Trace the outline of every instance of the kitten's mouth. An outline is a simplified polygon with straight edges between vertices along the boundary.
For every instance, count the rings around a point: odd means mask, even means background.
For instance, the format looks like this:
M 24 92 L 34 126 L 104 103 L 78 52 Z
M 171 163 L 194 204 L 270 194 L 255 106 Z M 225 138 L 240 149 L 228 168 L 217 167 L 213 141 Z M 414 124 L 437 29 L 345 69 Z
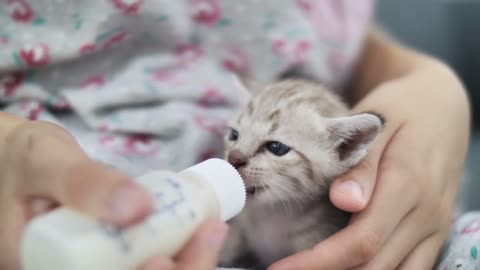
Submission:
M 247 196 L 252 196 L 259 193 L 260 192 L 264 191 L 265 189 L 266 191 L 266 187 L 262 186 L 247 186 L 246 189 Z

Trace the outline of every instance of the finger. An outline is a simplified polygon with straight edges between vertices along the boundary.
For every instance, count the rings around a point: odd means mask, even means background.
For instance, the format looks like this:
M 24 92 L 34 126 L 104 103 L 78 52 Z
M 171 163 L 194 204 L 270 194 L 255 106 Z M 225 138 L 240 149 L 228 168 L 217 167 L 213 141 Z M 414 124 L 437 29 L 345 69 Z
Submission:
M 394 167 L 397 163 L 388 161 L 389 168 L 381 169 L 379 175 L 379 180 L 377 184 L 377 190 L 372 198 L 372 202 L 364 211 L 357 215 L 351 224 L 337 233 L 323 241 L 310 250 L 299 253 L 283 260 L 273 265 L 270 269 L 275 270 L 306 269 L 348 269 L 369 262 L 377 253 L 379 249 L 404 217 L 416 205 L 416 196 L 407 182 L 406 170 L 398 167 Z M 401 199 L 402 203 L 398 203 Z
M 445 237 L 441 234 L 434 234 L 429 237 L 419 244 L 415 249 L 405 260 L 397 269 L 401 270 L 422 269 L 433 269 L 441 248 Z
M 419 217 L 418 211 L 413 210 L 405 217 L 388 240 L 387 240 L 385 245 L 380 249 L 378 254 L 368 263 L 364 266 L 356 268 L 354 269 L 382 270 L 387 269 L 396 269 L 412 250 L 430 234 L 431 229 L 422 225 L 429 223 L 422 217 Z M 424 222 L 421 222 L 423 218 Z
M 361 162 L 350 171 L 334 180 L 330 189 L 330 198 L 333 204 L 338 208 L 348 212 L 358 212 L 364 209 L 370 200 L 377 178 L 378 165 L 384 151 L 401 126 L 397 123 L 389 123 L 380 134 L 367 155 Z
M 226 224 L 216 221 L 209 221 L 200 227 L 197 232 L 189 242 L 185 248 L 177 257 L 177 270 L 211 270 L 216 268 L 219 257 L 219 253 L 228 232 L 228 228 Z
M 52 124 L 38 122 L 26 126 L 23 130 L 19 130 L 16 137 L 12 141 L 15 147 L 9 148 L 18 150 L 9 154 L 13 166 L 20 166 L 16 169 L 23 172 L 22 190 L 26 190 L 26 196 L 51 198 L 61 204 L 78 210 L 116 225 L 125 226 L 139 221 L 152 211 L 153 205 L 153 200 L 150 195 L 126 176 L 89 159 L 71 136 L 62 129 Z
M 110 223 L 121 226 L 128 226 L 141 220 L 153 211 L 153 197 L 137 184 L 130 180 L 130 178 L 115 170 L 104 166 L 96 162 L 89 160 L 73 164 L 69 167 L 65 164 L 66 171 L 58 173 L 57 178 L 52 178 L 50 185 L 52 191 L 51 195 L 59 199 L 61 203 L 67 206 L 72 207 Z
M 140 268 L 139 270 L 174 270 L 176 266 L 176 264 L 171 260 L 167 258 L 163 257 L 157 257 L 159 258 L 154 258 L 150 260 L 147 264 Z
M 428 213 L 430 213 L 429 217 L 436 221 L 438 230 L 420 243 L 402 262 L 398 269 L 404 270 L 409 269 L 433 269 L 433 267 L 439 254 L 443 244 L 447 238 L 451 228 L 450 228 L 452 216 L 452 211 L 453 210 L 457 187 L 452 180 L 450 184 L 452 187 L 445 189 L 445 193 L 443 195 L 443 199 L 435 209 L 427 209 Z M 428 200 L 430 198 L 424 198 Z
M 382 269 L 396 269 L 405 259 L 419 245 L 427 239 L 442 237 L 446 238 L 449 228 L 451 208 L 455 197 L 455 188 L 447 189 L 445 193 L 438 192 L 432 187 L 431 191 L 423 194 L 419 204 L 424 206 L 414 209 L 405 217 L 395 231 L 372 261 L 363 269 L 381 270 Z M 435 197 L 442 196 L 442 200 L 438 202 Z M 440 250 L 441 240 L 436 248 Z M 425 269 L 423 268 L 412 268 L 415 269 Z

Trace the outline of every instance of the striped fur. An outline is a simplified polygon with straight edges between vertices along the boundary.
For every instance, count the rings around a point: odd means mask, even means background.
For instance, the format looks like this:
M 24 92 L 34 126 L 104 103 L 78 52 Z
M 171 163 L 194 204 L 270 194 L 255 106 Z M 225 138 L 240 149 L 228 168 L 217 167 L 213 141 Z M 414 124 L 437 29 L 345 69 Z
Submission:
M 227 242 L 221 262 L 225 266 L 247 266 L 264 267 L 279 259 L 312 246 L 341 228 L 348 222 L 349 214 L 336 209 L 328 199 L 328 190 L 331 179 L 344 173 L 362 159 L 380 131 L 383 124 L 382 119 L 373 114 L 363 114 L 351 116 L 348 108 L 336 95 L 319 85 L 300 80 L 286 80 L 261 87 L 261 89 L 251 89 L 252 95 L 249 101 L 231 122 L 231 128 L 239 132 L 238 140 L 232 141 L 227 134 L 225 155 L 227 159 L 233 151 L 247 157 L 246 164 L 238 169 L 248 186 L 260 186 L 266 188 L 248 197 L 246 209 L 231 222 L 232 232 Z M 289 146 L 292 150 L 283 156 L 275 156 L 265 148 L 265 144 L 271 141 L 277 141 Z M 251 265 L 245 265 L 246 259 L 238 264 L 238 260 L 248 254 L 255 255 Z

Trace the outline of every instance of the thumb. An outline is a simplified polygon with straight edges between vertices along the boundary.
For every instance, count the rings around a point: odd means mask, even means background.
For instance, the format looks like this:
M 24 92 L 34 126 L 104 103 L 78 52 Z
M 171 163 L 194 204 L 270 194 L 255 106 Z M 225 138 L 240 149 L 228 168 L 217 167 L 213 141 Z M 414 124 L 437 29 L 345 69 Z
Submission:
M 22 176 L 21 187 L 28 199 L 35 198 L 44 198 L 51 199 L 54 203 L 75 209 L 93 217 L 97 218 L 118 226 L 127 226 L 139 222 L 153 210 L 153 199 L 151 195 L 127 176 L 111 168 L 105 166 L 88 158 L 72 136 L 60 127 L 45 122 L 29 122 L 15 131 L 11 138 L 11 146 L 8 152 L 12 171 L 18 171 Z
M 224 223 L 213 220 L 209 220 L 201 226 L 183 250 L 176 256 L 177 270 L 209 270 L 216 269 L 218 262 L 221 249 L 228 233 L 228 226 Z
M 150 259 L 148 263 L 139 269 L 144 270 L 212 270 L 217 268 L 219 253 L 228 232 L 228 226 L 224 223 L 214 220 L 209 220 L 200 226 L 196 232 L 184 247 L 177 255 L 174 262 L 169 258 L 161 256 Z
M 373 155 L 364 160 L 349 172 L 335 179 L 331 186 L 329 191 L 330 199 L 334 205 L 338 208 L 348 212 L 359 212 L 365 208 L 369 201 L 375 185 L 377 172 L 377 166 L 378 162 Z
M 119 226 L 129 226 L 142 220 L 153 211 L 153 199 L 151 195 L 127 176 L 115 170 L 93 161 L 89 160 L 75 164 L 59 176 L 63 178 L 57 180 L 58 187 L 56 196 L 60 199 L 61 203 L 112 224 Z
M 367 205 L 371 197 L 376 184 L 378 167 L 384 152 L 390 142 L 395 136 L 399 128 L 394 129 L 386 127 L 379 136 L 367 155 L 364 159 L 351 170 L 345 174 L 338 177 L 331 184 L 329 192 L 330 199 L 334 205 L 338 208 L 348 212 L 358 212 L 363 210 Z

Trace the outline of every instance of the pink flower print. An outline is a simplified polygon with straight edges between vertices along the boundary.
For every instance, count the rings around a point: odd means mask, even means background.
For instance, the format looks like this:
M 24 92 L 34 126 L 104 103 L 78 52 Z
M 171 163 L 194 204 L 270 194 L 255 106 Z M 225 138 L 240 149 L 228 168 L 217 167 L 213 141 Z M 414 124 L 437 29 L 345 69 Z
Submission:
M 116 136 L 112 135 L 104 135 L 106 136 L 102 136 L 99 141 L 100 143 L 100 144 L 108 146 L 106 145 L 113 145 L 111 144 L 117 140 Z
M 36 102 L 29 101 L 25 101 L 20 104 L 20 108 L 25 111 L 26 115 L 26 117 L 30 120 L 38 120 L 40 115 L 44 110 L 44 109 L 40 103 Z
M 28 23 L 32 22 L 35 16 L 34 12 L 29 3 L 25 0 L 8 0 L 7 2 L 9 9 L 11 18 L 15 21 L 21 23 Z
M 108 134 L 110 135 L 105 135 L 100 137 L 99 139 L 99 143 L 103 146 L 111 150 L 117 154 L 119 154 L 124 155 L 126 151 L 124 149 L 123 144 L 123 140 L 120 136 L 116 135 Z
M 311 12 L 312 11 L 314 7 L 314 3 L 312 3 L 312 0 L 297 0 L 297 3 L 301 8 L 302 9 L 307 12 Z
M 175 79 L 175 75 L 171 70 L 164 68 L 159 68 L 153 71 L 153 77 L 158 81 L 169 81 Z
M 312 48 L 311 42 L 307 40 L 290 41 L 283 39 L 278 39 L 273 42 L 272 49 L 274 53 L 282 58 L 286 61 L 285 68 L 289 68 L 293 66 L 302 64 L 306 59 L 308 55 Z
M 117 153 L 123 155 L 128 155 L 151 156 L 158 152 L 158 147 L 153 140 L 151 136 L 147 135 L 131 135 L 125 138 L 123 137 L 112 135 L 106 135 L 101 137 L 99 143 L 111 149 Z
M 461 234 L 467 234 L 474 233 L 480 231 L 480 220 L 475 220 L 474 222 L 469 225 L 469 226 L 462 230 Z
M 209 25 L 209 26 L 214 25 L 221 19 L 221 10 L 220 5 L 218 0 L 194 0 L 191 6 L 191 11 L 190 9 L 192 19 L 196 22 L 200 24 Z
M 275 54 L 279 55 L 283 55 L 285 50 L 285 48 L 287 45 L 287 41 L 285 40 L 275 40 L 273 43 L 272 48 Z
M 8 39 L 5 37 L 0 36 L 0 44 L 8 44 L 9 43 L 9 39 Z
M 50 106 L 56 109 L 64 110 L 71 109 L 71 107 L 69 103 L 64 99 L 60 97 L 52 96 L 47 101 L 48 106 Z
M 330 71 L 333 77 L 341 76 L 346 66 L 346 60 L 349 59 L 345 56 L 343 51 L 336 49 L 334 49 L 328 54 L 327 59 L 327 64 Z
M 0 89 L 3 89 L 3 96 L 8 97 L 14 95 L 18 88 L 22 85 L 24 81 L 24 77 L 23 73 L 17 72 L 13 73 L 3 75 L 0 75 Z
M 112 46 L 122 42 L 129 36 L 127 32 L 120 32 L 115 34 L 108 39 L 103 46 L 103 48 L 108 48 Z
M 206 90 L 200 98 L 197 103 L 198 105 L 202 107 L 206 107 L 210 105 L 224 105 L 228 102 L 226 102 L 226 98 L 218 91 L 218 89 L 211 87 L 213 88 L 207 88 Z
M 220 139 L 222 139 L 226 133 L 227 129 L 225 121 L 217 119 L 209 119 L 203 118 L 199 116 L 195 116 L 194 119 L 195 123 L 201 128 L 206 131 L 209 132 L 215 136 Z
M 152 75 L 153 79 L 160 83 L 167 83 L 170 85 L 178 87 L 185 83 L 184 82 L 182 78 L 173 70 L 169 67 L 159 67 L 161 68 L 156 68 L 152 70 L 146 71 L 148 72 Z
M 88 43 L 83 45 L 82 45 L 79 50 L 80 55 L 82 55 L 93 52 L 94 50 L 95 52 L 96 46 L 96 45 L 92 43 Z
M 36 107 L 31 109 L 28 114 L 28 119 L 31 120 L 38 120 L 40 115 L 44 110 L 38 103 Z
M 143 4 L 143 0 L 111 0 L 115 7 L 120 10 L 126 15 L 133 14 L 137 13 Z
M 88 78 L 84 81 L 81 83 L 81 87 L 84 88 L 98 88 L 104 85 L 106 81 L 105 77 L 103 75 L 99 74 L 95 75 L 94 75 Z
M 241 74 L 245 74 L 248 72 L 249 68 L 249 61 L 247 56 L 244 52 L 244 51 L 238 48 L 229 48 L 225 53 L 223 57 L 222 64 L 224 68 L 230 71 Z
M 179 44 L 176 49 L 175 54 L 180 64 L 187 64 L 195 62 L 199 59 L 204 55 L 202 48 L 193 44 Z
M 106 132 L 110 130 L 109 126 L 105 124 L 99 126 L 98 125 L 97 130 L 101 132 Z
M 305 59 L 309 52 L 312 46 L 310 42 L 305 40 L 302 40 L 298 42 L 294 50 L 294 53 L 295 63 L 301 63 L 305 61 Z
M 125 148 L 131 153 L 136 154 L 142 156 L 151 156 L 157 153 L 158 149 L 151 136 L 147 135 L 132 135 L 127 138 L 125 142 Z
M 29 66 L 38 66 L 48 64 L 50 60 L 50 54 L 48 46 L 45 44 L 41 43 L 33 46 L 27 46 L 22 49 L 19 54 L 20 59 L 24 62 L 23 63 Z

